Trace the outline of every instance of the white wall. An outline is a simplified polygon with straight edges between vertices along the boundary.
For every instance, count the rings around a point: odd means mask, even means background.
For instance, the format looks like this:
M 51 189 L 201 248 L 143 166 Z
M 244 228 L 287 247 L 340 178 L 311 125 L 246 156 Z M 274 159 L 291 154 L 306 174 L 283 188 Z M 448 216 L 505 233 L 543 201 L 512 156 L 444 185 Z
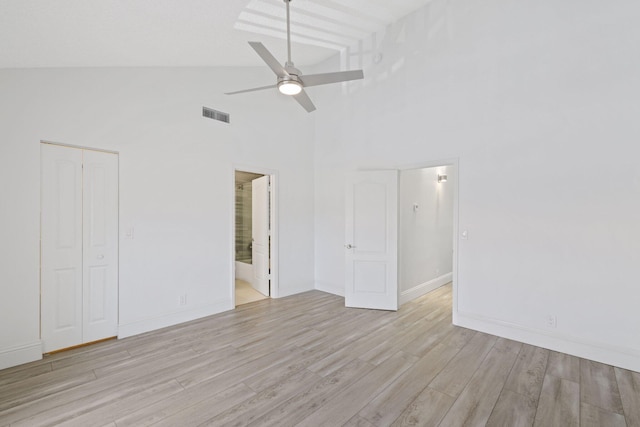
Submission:
M 399 239 L 398 252 L 400 304 L 407 302 L 451 281 L 452 277 L 453 227 L 453 209 L 455 182 L 454 166 L 436 167 L 411 169 L 400 171 L 399 196 Z M 447 175 L 447 182 L 437 183 L 438 174 Z
M 468 230 L 469 240 L 458 240 L 458 265 L 454 317 L 458 324 L 640 371 L 638 256 L 640 252 L 640 169 L 637 164 L 640 157 L 640 56 L 636 55 L 640 31 L 640 3 L 627 1 L 538 0 L 477 2 L 469 0 L 435 0 L 423 9 L 402 20 L 362 46 L 365 81 L 309 91 L 319 106 L 316 118 L 315 180 L 316 190 L 316 287 L 338 293 L 344 287 L 344 173 L 357 168 L 402 166 L 453 158 L 459 158 L 459 230 Z M 557 315 L 557 327 L 546 326 L 547 315 Z M 377 65 L 368 52 L 383 54 Z M 353 51 L 351 66 L 357 67 L 358 51 Z M 337 66 L 338 59 L 320 68 Z
M 225 91 L 260 85 L 272 78 L 268 69 L 143 68 L 142 69 L 56 69 L 0 70 L 0 198 L 1 202 L 0 239 L 0 368 L 38 358 L 41 352 L 39 337 L 39 272 L 40 140 L 118 151 L 120 155 L 120 336 L 125 336 L 232 308 L 232 265 L 234 164 L 266 168 L 278 171 L 279 228 L 280 252 L 279 296 L 313 289 L 313 192 L 312 156 L 313 118 L 292 101 L 272 92 L 228 97 L 221 94 Z M 203 118 L 201 110 L 204 105 L 231 113 L 231 125 Z M 134 240 L 124 239 L 126 229 L 133 227 Z M 180 295 L 187 293 L 187 306 L 179 306 Z
M 344 288 L 344 173 L 360 167 L 397 167 L 452 158 L 459 158 L 459 228 L 469 230 L 469 240 L 458 240 L 458 265 L 454 315 L 459 324 L 640 371 L 638 257 L 640 250 L 640 170 L 637 166 L 640 130 L 640 58 L 636 54 L 640 31 L 640 3 L 627 1 L 538 0 L 477 2 L 469 0 L 434 0 L 428 6 L 394 25 L 355 51 L 350 64 L 364 63 L 366 81 L 308 89 L 319 110 L 309 116 L 294 103 L 265 92 L 226 98 L 223 91 L 262 85 L 272 77 L 267 69 L 160 69 L 0 70 L 0 325 L 0 367 L 21 363 L 39 354 L 39 143 L 40 139 L 120 151 L 121 231 L 134 226 L 135 240 L 120 240 L 120 323 L 130 333 L 231 308 L 233 163 L 279 170 L 280 182 L 280 295 L 311 289 L 315 266 L 315 287 L 340 293 Z M 232 113 L 231 126 L 200 118 L 202 104 Z M 557 328 L 546 327 L 546 316 L 557 315 Z M 180 293 L 188 292 L 188 307 L 178 307 Z M 366 52 L 383 53 L 379 64 Z M 330 61 L 317 68 L 334 69 Z

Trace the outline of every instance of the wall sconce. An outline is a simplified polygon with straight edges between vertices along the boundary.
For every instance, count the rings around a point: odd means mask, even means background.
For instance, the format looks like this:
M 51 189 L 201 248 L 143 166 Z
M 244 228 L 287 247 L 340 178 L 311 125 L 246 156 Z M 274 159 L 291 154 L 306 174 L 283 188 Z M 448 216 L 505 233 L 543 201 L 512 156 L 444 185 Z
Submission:
M 437 182 L 440 183 L 447 182 L 447 175 L 442 174 L 438 174 L 437 177 Z

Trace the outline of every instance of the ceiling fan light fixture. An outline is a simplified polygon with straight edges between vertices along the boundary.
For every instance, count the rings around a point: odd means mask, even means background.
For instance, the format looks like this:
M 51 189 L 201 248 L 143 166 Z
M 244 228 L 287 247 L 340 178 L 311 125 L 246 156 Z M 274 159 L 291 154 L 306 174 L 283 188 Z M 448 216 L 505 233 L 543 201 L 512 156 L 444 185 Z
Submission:
M 285 80 L 278 83 L 278 89 L 282 94 L 289 95 L 295 95 L 299 94 L 302 90 L 302 84 L 294 80 Z
M 278 78 L 276 86 L 282 94 L 290 96 L 308 112 L 310 113 L 316 110 L 316 108 L 306 92 L 304 88 L 315 86 L 349 81 L 354 80 L 363 79 L 364 75 L 362 70 L 342 71 L 307 75 L 303 76 L 300 70 L 295 67 L 291 57 L 291 39 L 290 24 L 289 3 L 293 0 L 283 0 L 286 4 L 287 44 L 287 61 L 282 65 L 261 42 L 250 41 L 249 44 Z M 269 89 L 274 87 L 273 85 L 226 93 L 229 95 Z

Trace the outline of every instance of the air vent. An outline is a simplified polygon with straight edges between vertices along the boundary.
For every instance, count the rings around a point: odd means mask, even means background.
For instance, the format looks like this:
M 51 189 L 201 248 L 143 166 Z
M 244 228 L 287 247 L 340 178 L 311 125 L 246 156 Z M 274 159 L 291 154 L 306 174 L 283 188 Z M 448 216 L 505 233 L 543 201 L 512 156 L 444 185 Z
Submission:
M 227 113 L 221 112 L 210 108 L 204 107 L 203 108 L 203 115 L 204 117 L 216 120 L 227 123 L 230 123 L 230 115 Z

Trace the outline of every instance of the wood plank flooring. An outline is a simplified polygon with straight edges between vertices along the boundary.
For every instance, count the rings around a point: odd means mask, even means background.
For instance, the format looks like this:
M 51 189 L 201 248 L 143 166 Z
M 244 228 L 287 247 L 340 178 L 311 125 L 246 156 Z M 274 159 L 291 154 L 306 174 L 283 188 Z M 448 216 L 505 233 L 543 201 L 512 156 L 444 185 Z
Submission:
M 111 426 L 375 426 L 640 426 L 640 374 L 451 325 L 451 287 L 446 286 L 404 305 L 398 313 L 344 308 L 344 299 L 317 291 L 280 299 L 267 299 L 243 305 L 235 310 L 185 324 L 121 340 L 110 341 L 49 356 L 40 361 L 0 371 L 0 426 Z

